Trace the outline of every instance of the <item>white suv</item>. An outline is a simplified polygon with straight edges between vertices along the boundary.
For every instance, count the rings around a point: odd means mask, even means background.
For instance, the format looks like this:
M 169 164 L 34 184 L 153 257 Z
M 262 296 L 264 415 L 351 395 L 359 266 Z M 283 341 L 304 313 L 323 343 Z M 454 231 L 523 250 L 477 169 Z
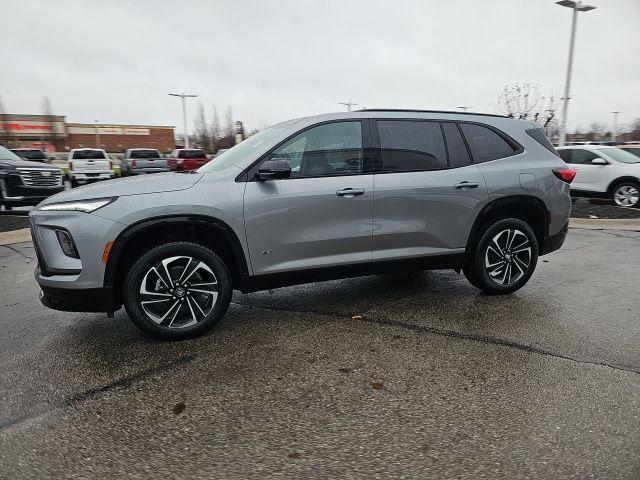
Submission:
M 113 167 L 113 163 L 104 149 L 98 149 L 83 148 L 79 149 L 73 149 L 69 152 L 68 161 L 69 173 L 68 175 L 71 181 L 71 186 L 75 187 L 79 185 L 95 181 L 111 179 L 115 177 L 115 173 Z
M 626 151 L 616 147 L 598 145 L 582 146 L 560 147 L 556 150 L 564 161 L 578 172 L 571 186 L 571 192 L 573 196 L 578 196 L 610 198 L 614 205 L 628 207 L 640 207 L 640 158 Z

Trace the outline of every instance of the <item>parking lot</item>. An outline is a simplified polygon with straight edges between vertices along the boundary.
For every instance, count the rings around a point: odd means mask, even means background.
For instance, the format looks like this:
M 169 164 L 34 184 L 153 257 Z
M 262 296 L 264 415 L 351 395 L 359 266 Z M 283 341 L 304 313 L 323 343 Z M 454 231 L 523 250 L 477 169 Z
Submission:
M 40 305 L 33 276 L 34 254 L 29 242 L 0 247 L 2 301 L 0 349 L 0 478 L 158 477 L 169 478 L 417 478 L 429 475 L 440 478 L 639 478 L 640 389 L 638 265 L 640 261 L 640 232 L 572 230 L 563 249 L 543 258 L 530 284 L 507 298 L 481 295 L 455 272 L 417 272 L 326 282 L 235 297 L 228 315 L 209 335 L 190 341 L 162 343 L 146 337 L 130 323 L 122 310 L 109 320 L 104 315 L 55 312 Z

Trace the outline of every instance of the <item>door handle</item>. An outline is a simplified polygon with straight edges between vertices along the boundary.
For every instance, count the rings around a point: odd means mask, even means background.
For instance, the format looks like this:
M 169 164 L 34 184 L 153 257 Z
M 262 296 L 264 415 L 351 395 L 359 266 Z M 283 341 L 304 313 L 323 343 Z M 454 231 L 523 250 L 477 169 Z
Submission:
M 337 196 L 342 196 L 350 198 L 356 196 L 362 195 L 365 193 L 365 189 L 345 188 L 341 190 L 338 190 L 336 193 Z
M 462 181 L 455 185 L 453 186 L 457 189 L 463 189 L 467 188 L 471 189 L 480 187 L 479 186 L 479 184 L 475 182 Z

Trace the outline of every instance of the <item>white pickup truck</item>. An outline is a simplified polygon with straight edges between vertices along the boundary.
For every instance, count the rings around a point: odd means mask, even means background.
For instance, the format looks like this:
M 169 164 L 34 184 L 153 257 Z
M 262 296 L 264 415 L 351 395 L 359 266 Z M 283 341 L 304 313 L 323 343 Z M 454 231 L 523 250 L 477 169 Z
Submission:
M 90 182 L 115 178 L 115 173 L 113 168 L 113 164 L 104 149 L 98 149 L 83 148 L 79 149 L 73 149 L 69 152 L 68 161 L 69 172 L 68 176 L 71 182 L 71 186 L 73 187 Z

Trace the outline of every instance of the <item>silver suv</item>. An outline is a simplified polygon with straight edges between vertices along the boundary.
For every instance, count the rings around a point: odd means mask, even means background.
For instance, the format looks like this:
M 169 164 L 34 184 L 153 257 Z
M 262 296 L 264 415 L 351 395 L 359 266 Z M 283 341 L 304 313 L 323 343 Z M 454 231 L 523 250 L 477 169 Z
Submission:
M 565 240 L 570 210 L 569 184 L 575 174 L 558 156 L 538 124 L 498 116 L 430 111 L 390 110 L 367 110 L 303 118 L 282 123 L 256 134 L 196 171 L 115 180 L 68 191 L 45 200 L 30 215 L 31 229 L 39 264 L 34 276 L 41 287 L 42 304 L 58 310 L 112 313 L 123 305 L 134 324 L 156 337 L 176 339 L 201 334 L 219 321 L 227 311 L 234 288 L 244 292 L 315 281 L 372 274 L 401 269 L 453 269 L 464 274 L 473 285 L 489 294 L 506 294 L 521 288 L 532 275 L 539 257 L 559 248 Z

